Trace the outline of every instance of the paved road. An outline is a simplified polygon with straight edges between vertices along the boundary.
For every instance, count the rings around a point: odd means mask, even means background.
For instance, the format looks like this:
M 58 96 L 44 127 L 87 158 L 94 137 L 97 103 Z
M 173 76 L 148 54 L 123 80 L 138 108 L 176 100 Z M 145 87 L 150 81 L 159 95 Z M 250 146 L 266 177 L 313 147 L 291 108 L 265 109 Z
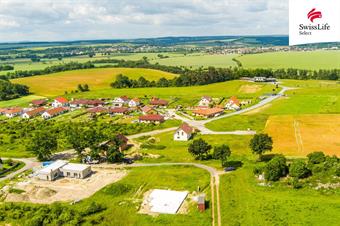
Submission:
M 4 177 L 0 178 L 0 181 L 3 181 L 7 179 L 11 179 L 15 177 L 17 175 L 27 170 L 32 169 L 35 165 L 36 167 L 36 160 L 31 158 L 11 158 L 12 160 L 24 162 L 25 164 L 25 166 L 20 169 L 9 174 Z M 9 158 L 1 158 L 4 159 L 4 160 Z

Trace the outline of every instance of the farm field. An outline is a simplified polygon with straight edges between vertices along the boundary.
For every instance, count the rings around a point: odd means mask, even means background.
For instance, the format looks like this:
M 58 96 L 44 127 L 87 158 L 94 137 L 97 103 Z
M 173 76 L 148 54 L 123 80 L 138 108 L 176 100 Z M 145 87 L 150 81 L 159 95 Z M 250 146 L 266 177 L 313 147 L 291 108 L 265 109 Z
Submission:
M 233 173 L 222 175 L 220 179 L 221 210 L 222 214 L 222 225 L 337 225 L 340 220 L 339 209 L 340 198 L 336 195 L 330 195 L 322 194 L 314 189 L 306 188 L 298 190 L 290 188 L 284 188 L 277 186 L 270 187 L 258 185 L 252 172 L 252 162 L 246 162 L 242 168 L 237 170 Z
M 50 96 L 63 95 L 65 91 L 70 92 L 77 89 L 77 84 L 88 84 L 91 90 L 105 89 L 110 87 L 110 83 L 115 80 L 116 75 L 123 74 L 133 79 L 137 79 L 142 76 L 149 80 L 157 80 L 162 77 L 168 78 L 172 78 L 177 75 L 161 71 L 149 69 L 115 68 L 102 68 L 98 69 L 96 68 L 94 69 L 89 69 L 69 71 L 39 76 L 28 77 L 24 78 L 21 78 L 10 80 L 14 83 L 24 84 L 29 86 L 31 92 L 37 95 L 47 96 L 50 97 Z
M 242 62 L 243 67 L 248 68 L 270 68 L 274 69 L 285 68 L 310 69 L 316 70 L 321 69 L 333 69 L 340 68 L 340 51 L 332 51 L 330 50 L 326 51 L 320 50 L 318 51 L 310 51 L 304 52 L 300 51 L 296 52 L 277 52 L 254 54 L 248 54 L 237 57 L 238 60 Z
M 326 154 L 340 156 L 340 115 L 330 115 L 325 114 L 321 115 L 300 115 L 296 116 L 290 115 L 270 116 L 267 121 L 266 126 L 264 131 L 272 137 L 274 142 L 273 149 L 274 152 L 290 156 L 304 156 L 314 151 L 322 151 Z
M 33 100 L 42 99 L 46 97 L 35 95 L 30 95 L 28 96 L 24 96 L 16 99 L 5 101 L 0 101 L 0 108 L 6 107 L 21 106 L 25 106 Z

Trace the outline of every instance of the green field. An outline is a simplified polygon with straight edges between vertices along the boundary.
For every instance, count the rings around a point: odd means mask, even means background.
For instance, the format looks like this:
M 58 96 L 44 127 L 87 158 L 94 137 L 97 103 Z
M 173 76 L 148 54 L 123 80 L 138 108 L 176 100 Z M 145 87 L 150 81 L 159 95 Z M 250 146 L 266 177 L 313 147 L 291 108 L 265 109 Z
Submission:
M 340 197 L 336 195 L 331 195 L 323 194 L 313 189 L 308 188 L 297 190 L 291 188 L 277 186 L 269 187 L 258 185 L 252 172 L 252 164 L 246 163 L 244 167 L 230 174 L 224 175 L 221 178 L 220 190 L 221 198 L 222 225 L 301 225 L 337 225 L 340 220 Z
M 6 101 L 0 101 L 0 108 L 6 107 L 21 106 L 26 106 L 33 100 L 41 99 L 45 98 L 43 96 L 33 95 L 28 95 L 30 96 L 26 96 L 19 98 L 15 99 Z
M 325 51 L 319 50 L 317 51 L 313 51 L 301 52 L 303 51 L 295 52 L 276 52 L 256 54 L 249 54 L 243 55 L 236 58 L 242 63 L 243 67 L 248 68 L 270 68 L 274 69 L 285 68 L 308 69 L 318 70 L 319 69 L 333 69 L 340 68 L 340 51 Z
M 70 92 L 77 89 L 77 84 L 88 84 L 91 90 L 106 89 L 110 87 L 110 83 L 113 82 L 118 74 L 123 74 L 133 79 L 137 79 L 142 76 L 149 80 L 157 80 L 162 77 L 168 78 L 168 79 L 172 78 L 177 75 L 161 71 L 149 69 L 121 68 L 97 68 L 93 69 L 89 69 L 68 71 L 56 73 L 40 76 L 35 76 L 10 80 L 14 83 L 17 83 L 27 85 L 30 87 L 30 91 L 36 95 L 49 96 L 63 95 L 65 91 Z

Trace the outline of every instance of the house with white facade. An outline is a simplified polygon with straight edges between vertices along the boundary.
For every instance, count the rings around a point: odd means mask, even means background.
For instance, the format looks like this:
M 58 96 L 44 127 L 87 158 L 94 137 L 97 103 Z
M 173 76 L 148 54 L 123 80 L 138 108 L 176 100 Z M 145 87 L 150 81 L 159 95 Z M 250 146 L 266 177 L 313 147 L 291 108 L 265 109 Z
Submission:
M 66 98 L 62 97 L 57 97 L 59 98 L 55 98 L 51 105 L 52 105 L 52 107 L 56 108 L 61 107 L 65 107 L 69 105 L 69 101 Z
M 68 111 L 68 109 L 63 107 L 59 107 L 51 109 L 50 109 L 46 111 L 42 114 L 42 116 L 44 119 L 48 119 L 59 115 L 64 113 Z
M 232 96 L 225 106 L 226 109 L 231 110 L 236 110 L 236 111 L 241 109 L 241 105 L 239 100 L 236 98 L 238 97 Z
M 22 113 L 22 118 L 27 119 L 33 118 L 44 113 L 47 110 L 43 107 L 40 107 L 36 108 L 32 110 L 28 111 L 23 114 Z
M 198 105 L 198 106 L 203 107 L 209 107 L 209 105 L 213 103 L 213 101 L 211 97 L 209 96 L 203 96 L 200 101 Z
M 6 117 L 11 118 L 21 115 L 23 113 L 23 109 L 21 108 L 13 108 L 5 110 L 6 111 L 4 113 Z
M 141 103 L 139 98 L 134 98 L 130 100 L 128 104 L 129 107 L 138 107 Z
M 116 97 L 113 101 L 113 106 L 116 107 L 122 107 L 123 105 L 127 105 L 129 103 L 130 99 L 126 96 L 122 96 L 120 97 Z
M 193 128 L 186 123 L 184 123 L 175 131 L 174 136 L 174 140 L 177 141 L 187 141 L 191 138 L 194 131 L 194 128 Z

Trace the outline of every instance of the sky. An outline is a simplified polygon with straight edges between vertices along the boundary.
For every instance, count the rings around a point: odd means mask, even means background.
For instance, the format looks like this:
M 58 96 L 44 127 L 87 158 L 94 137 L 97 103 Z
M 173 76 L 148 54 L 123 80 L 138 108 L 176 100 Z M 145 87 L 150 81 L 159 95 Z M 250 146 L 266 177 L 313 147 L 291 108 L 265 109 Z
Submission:
M 76 40 L 109 39 L 142 38 L 174 36 L 201 36 L 224 35 L 263 35 L 288 34 L 288 0 L 0 0 L 0 42 L 35 41 L 57 41 Z

